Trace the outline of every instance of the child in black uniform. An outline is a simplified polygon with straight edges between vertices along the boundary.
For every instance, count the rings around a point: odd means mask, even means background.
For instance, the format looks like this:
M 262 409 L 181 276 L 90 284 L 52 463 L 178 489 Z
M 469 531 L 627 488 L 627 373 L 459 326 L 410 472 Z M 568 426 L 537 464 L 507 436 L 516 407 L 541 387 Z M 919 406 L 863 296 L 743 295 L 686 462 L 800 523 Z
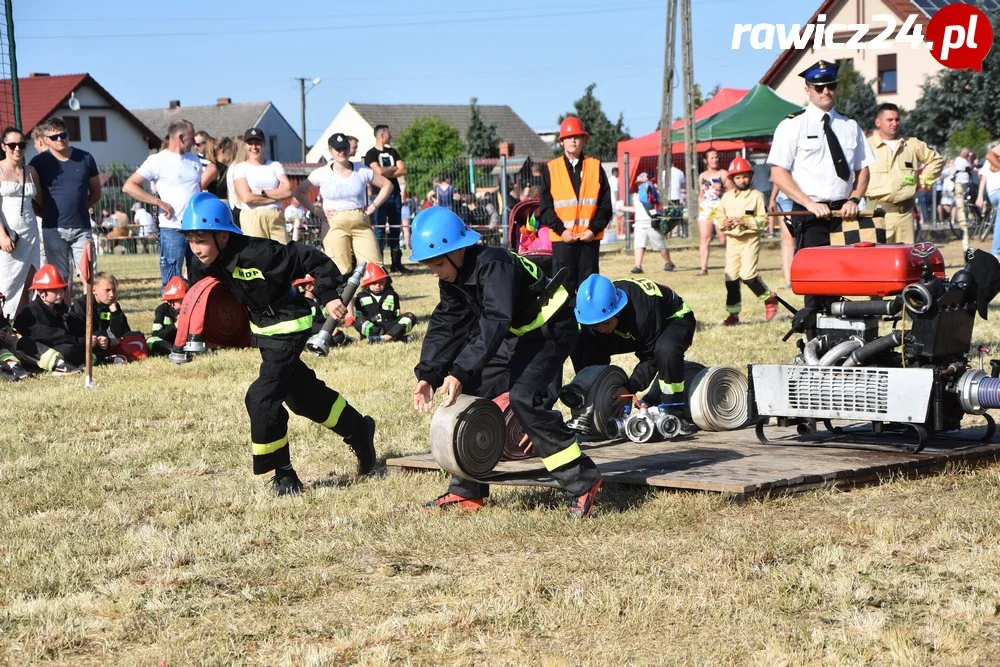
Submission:
M 181 228 L 193 253 L 203 266 L 195 268 L 228 284 L 236 299 L 249 310 L 253 346 L 259 348 L 262 359 L 259 375 L 248 389 L 245 400 L 250 419 L 254 474 L 276 471 L 272 481 L 274 493 L 281 495 L 302 492 L 303 486 L 290 462 L 287 422 L 288 414 L 282 403 L 294 412 L 323 425 L 343 437 L 358 458 L 360 474 L 371 473 L 377 463 L 374 445 L 375 421 L 369 416 L 363 416 L 337 392 L 327 386 L 299 357 L 311 332 L 313 320 L 312 306 L 292 285 L 293 280 L 311 274 L 326 311 L 335 317 L 342 317 L 347 310 L 339 297 L 345 281 L 334 263 L 319 250 L 293 242 L 286 245 L 266 239 L 245 236 L 233 222 L 229 206 L 210 193 L 199 193 L 192 198 L 184 214 Z
M 145 339 L 150 352 L 153 356 L 167 356 L 173 351 L 177 332 L 176 326 L 181 307 L 188 290 L 187 284 L 181 276 L 173 276 L 167 283 L 163 290 L 163 302 L 154 310 L 154 320 L 150 335 Z
M 440 302 L 431 315 L 415 372 L 418 381 L 413 392 L 415 409 L 430 412 L 435 387 L 446 396 L 444 406 L 452 405 L 463 391 L 475 393 L 486 380 L 484 372 L 503 345 L 514 338 L 509 364 L 510 404 L 549 473 L 567 492 L 571 517 L 588 518 L 603 480 L 593 461 L 581 451 L 574 435 L 553 406 L 557 397 L 555 383 L 576 342 L 578 332 L 566 288 L 553 286 L 533 262 L 500 248 L 476 245 L 481 235 L 467 228 L 458 216 L 444 207 L 429 207 L 415 217 L 411 238 L 412 260 L 424 263 L 439 280 Z M 447 493 L 425 504 L 424 509 L 480 509 L 490 489 L 486 484 L 454 477 Z
M 93 275 L 92 286 L 93 306 L 92 310 L 93 332 L 96 336 L 108 339 L 108 345 L 99 348 L 95 346 L 95 351 L 99 358 L 109 357 L 121 338 L 131 331 L 128 321 L 117 299 L 118 281 L 111 273 L 99 272 Z M 75 300 L 71 309 L 71 316 L 86 323 L 86 296 L 82 295 Z
M 411 343 L 410 334 L 416 319 L 414 314 L 401 312 L 399 294 L 390 286 L 390 278 L 379 264 L 369 263 L 366 267 L 359 290 L 354 299 L 356 316 L 354 327 L 371 343 L 379 343 L 397 341 Z
M 5 300 L 4 294 L 0 291 L 0 379 L 14 381 L 27 377 L 31 374 L 23 366 L 18 355 L 20 341 L 13 328 L 3 311 Z
M 323 307 L 316 298 L 315 291 L 315 280 L 310 274 L 304 277 L 293 281 L 293 285 L 309 302 L 313 307 L 314 311 L 313 316 L 312 333 L 316 334 L 320 332 L 326 321 L 326 316 Z M 357 339 L 346 335 L 338 325 L 331 334 L 330 346 L 344 346 L 357 342 Z
M 36 291 L 36 298 L 16 316 L 14 325 L 17 332 L 50 350 L 37 356 L 39 367 L 51 371 L 59 370 L 59 365 L 81 366 L 85 360 L 85 321 L 73 315 L 64 302 L 67 284 L 54 265 L 46 264 L 41 267 L 34 277 L 31 288 Z M 109 341 L 106 336 L 93 334 L 93 350 L 106 349 Z M 59 364 L 60 359 L 64 360 L 64 364 Z

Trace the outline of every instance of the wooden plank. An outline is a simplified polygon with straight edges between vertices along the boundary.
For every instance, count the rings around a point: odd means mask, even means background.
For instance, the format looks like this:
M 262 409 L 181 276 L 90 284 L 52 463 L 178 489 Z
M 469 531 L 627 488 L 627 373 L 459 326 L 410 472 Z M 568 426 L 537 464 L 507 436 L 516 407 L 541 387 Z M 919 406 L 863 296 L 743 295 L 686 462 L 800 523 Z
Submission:
M 934 441 L 922 452 L 915 454 L 891 447 L 849 443 L 813 444 L 792 429 L 780 429 L 771 428 L 772 438 L 780 438 L 788 445 L 766 445 L 759 443 L 751 429 L 718 433 L 700 433 L 691 438 L 655 443 L 605 442 L 583 444 L 582 448 L 595 462 L 608 482 L 685 490 L 725 493 L 740 497 L 802 491 L 829 484 L 846 487 L 874 483 L 893 476 L 920 476 L 955 462 L 991 462 L 1000 458 L 1000 442 L 982 443 L 953 443 Z M 440 470 L 430 453 L 386 460 L 389 469 Z M 537 457 L 520 461 L 500 462 L 496 472 L 509 473 L 537 472 L 541 465 Z M 535 485 L 534 482 L 506 481 L 499 483 Z

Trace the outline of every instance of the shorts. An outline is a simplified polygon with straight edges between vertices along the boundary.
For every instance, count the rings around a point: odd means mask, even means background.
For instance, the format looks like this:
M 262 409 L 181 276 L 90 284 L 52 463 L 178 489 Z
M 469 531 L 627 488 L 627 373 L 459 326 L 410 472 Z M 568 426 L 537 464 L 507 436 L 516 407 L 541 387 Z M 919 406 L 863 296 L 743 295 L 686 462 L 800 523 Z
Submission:
M 635 239 L 634 248 L 649 248 L 654 251 L 660 252 L 666 249 L 666 245 L 663 235 L 658 231 L 654 229 L 648 224 L 635 224 L 634 229 Z
M 712 219 L 713 213 L 721 207 L 721 200 L 703 200 L 699 205 L 699 220 Z

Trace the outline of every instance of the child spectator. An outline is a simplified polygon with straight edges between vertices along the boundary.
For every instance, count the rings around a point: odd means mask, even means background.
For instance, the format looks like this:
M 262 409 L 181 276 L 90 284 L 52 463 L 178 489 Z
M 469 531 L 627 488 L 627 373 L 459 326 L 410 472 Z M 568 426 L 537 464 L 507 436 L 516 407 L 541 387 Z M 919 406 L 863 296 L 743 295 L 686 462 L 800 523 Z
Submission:
M 177 332 L 176 324 L 181 308 L 182 303 L 188 291 L 187 282 L 180 276 L 173 276 L 167 283 L 163 290 L 163 302 L 154 310 L 154 320 L 150 335 L 146 339 L 147 346 L 152 356 L 168 356 L 173 350 Z
M 30 288 L 35 291 L 37 296 L 15 319 L 15 329 L 23 336 L 52 349 L 49 353 L 38 357 L 40 367 L 52 371 L 65 366 L 81 366 L 85 360 L 85 321 L 74 316 L 64 302 L 67 284 L 54 265 L 45 264 L 36 273 Z M 106 336 L 93 335 L 93 349 L 107 348 L 109 342 Z M 63 364 L 58 364 L 59 359 L 65 360 Z
M 760 250 L 759 241 L 761 231 L 766 224 L 766 209 L 763 194 L 750 187 L 753 169 L 745 158 L 737 156 L 729 166 L 728 174 L 736 187 L 723 193 L 719 207 L 713 212 L 713 221 L 719 231 L 728 237 L 725 247 L 725 283 L 727 292 L 726 309 L 729 314 L 722 324 L 726 326 L 738 325 L 741 310 L 740 280 L 759 298 L 764 301 L 766 322 L 772 320 L 777 313 L 778 303 L 776 294 L 768 288 L 759 275 L 758 266 Z
M 368 342 L 373 344 L 396 341 L 408 343 L 412 341 L 410 334 L 415 323 L 415 314 L 401 312 L 399 294 L 391 287 L 389 277 L 381 266 L 370 262 L 366 267 L 359 290 L 355 297 L 355 316 L 354 326 Z
M 315 293 L 315 280 L 310 274 L 304 277 L 293 281 L 293 285 L 310 303 L 313 307 L 313 314 L 312 333 L 316 334 L 320 332 L 326 322 L 326 316 L 322 306 L 319 302 Z M 343 346 L 357 342 L 357 339 L 346 335 L 338 326 L 333 331 L 330 342 L 334 346 Z
M 343 437 L 357 457 L 359 474 L 371 474 L 377 462 L 374 445 L 375 421 L 350 405 L 342 395 L 327 386 L 299 357 L 311 333 L 313 321 L 312 306 L 292 286 L 293 279 L 311 274 L 326 311 L 333 317 L 342 318 L 347 311 L 339 296 L 346 281 L 332 260 L 319 250 L 293 242 L 286 244 L 268 239 L 246 236 L 233 222 L 229 206 L 210 193 L 200 193 L 191 198 L 180 227 L 193 254 L 200 260 L 199 271 L 222 281 L 249 312 L 252 346 L 260 350 L 262 361 L 257 379 L 251 384 L 244 399 L 249 417 L 254 474 L 273 472 L 272 489 L 277 496 L 303 492 L 303 486 L 291 464 L 287 423 L 288 414 L 283 405 Z
M 127 319 L 117 300 L 118 281 L 114 276 L 106 272 L 99 272 L 94 274 L 92 282 L 92 290 L 93 306 L 92 310 L 93 334 L 109 338 L 110 348 L 114 348 L 119 340 L 131 330 Z M 82 295 L 75 300 L 71 309 L 72 316 L 82 322 L 86 322 L 86 296 Z
M 0 379 L 11 381 L 21 380 L 31 374 L 23 367 L 17 354 L 20 342 L 4 312 L 5 298 L 4 294 L 0 292 Z

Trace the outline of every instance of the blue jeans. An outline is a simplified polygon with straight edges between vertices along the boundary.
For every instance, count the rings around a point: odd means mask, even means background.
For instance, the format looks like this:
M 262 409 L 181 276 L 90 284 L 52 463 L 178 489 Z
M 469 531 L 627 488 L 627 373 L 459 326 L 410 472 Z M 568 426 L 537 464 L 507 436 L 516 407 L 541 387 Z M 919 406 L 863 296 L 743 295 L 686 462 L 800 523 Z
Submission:
M 393 192 L 380 207 L 376 210 L 374 218 L 374 230 L 379 253 L 381 256 L 388 241 L 389 249 L 399 251 L 399 242 L 401 231 L 401 223 L 402 201 L 398 192 Z M 387 222 L 389 226 L 387 234 L 386 227 Z
M 193 255 L 183 234 L 177 229 L 160 227 L 160 263 L 161 281 L 164 286 L 173 276 L 181 276 L 185 263 L 190 277 Z
M 53 264 L 70 287 L 73 283 L 72 263 L 76 265 L 78 274 L 86 242 L 93 240 L 93 235 L 90 229 L 42 228 L 42 238 L 47 263 Z

